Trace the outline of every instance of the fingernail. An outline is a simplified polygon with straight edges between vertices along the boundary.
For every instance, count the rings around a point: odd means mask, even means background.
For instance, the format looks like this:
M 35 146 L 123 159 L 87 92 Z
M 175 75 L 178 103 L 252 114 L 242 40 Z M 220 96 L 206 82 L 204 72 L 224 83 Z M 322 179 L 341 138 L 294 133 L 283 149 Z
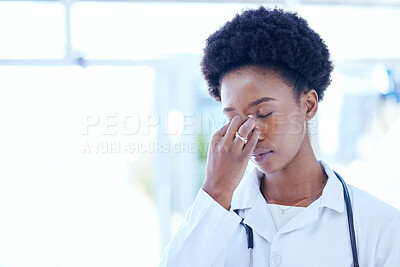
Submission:
M 253 118 L 254 120 L 254 116 L 251 114 L 248 115 L 249 118 Z

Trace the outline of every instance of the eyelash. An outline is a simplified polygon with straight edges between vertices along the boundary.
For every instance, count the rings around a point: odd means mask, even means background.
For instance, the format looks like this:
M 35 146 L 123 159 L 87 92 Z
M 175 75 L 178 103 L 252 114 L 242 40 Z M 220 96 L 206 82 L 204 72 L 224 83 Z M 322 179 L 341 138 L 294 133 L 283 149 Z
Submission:
M 270 114 L 264 115 L 257 115 L 258 118 L 264 118 L 272 114 L 273 112 L 268 113 Z

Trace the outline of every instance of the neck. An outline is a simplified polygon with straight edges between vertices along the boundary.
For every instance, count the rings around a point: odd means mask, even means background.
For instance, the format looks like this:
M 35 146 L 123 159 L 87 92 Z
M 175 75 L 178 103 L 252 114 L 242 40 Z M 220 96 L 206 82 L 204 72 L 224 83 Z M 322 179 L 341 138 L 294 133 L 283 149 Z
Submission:
M 321 194 L 321 190 L 326 183 L 327 176 L 322 167 L 316 158 L 307 135 L 307 136 L 298 153 L 292 161 L 283 169 L 277 172 L 271 174 L 265 175 L 260 186 L 260 190 L 267 202 L 278 204 L 291 206 L 303 200 L 306 200 L 297 206 L 306 207 L 318 198 Z

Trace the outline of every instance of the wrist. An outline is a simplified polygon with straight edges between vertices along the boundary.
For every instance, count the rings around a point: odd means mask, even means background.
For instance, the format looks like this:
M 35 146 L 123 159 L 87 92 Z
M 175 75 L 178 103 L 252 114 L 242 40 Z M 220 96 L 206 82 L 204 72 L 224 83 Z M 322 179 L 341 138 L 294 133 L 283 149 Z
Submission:
M 222 189 L 221 187 L 221 189 L 209 186 L 206 184 L 204 184 L 202 188 L 205 192 L 209 195 L 217 202 L 227 210 L 229 211 L 230 208 L 233 195 L 233 192 L 228 191 L 230 190 Z

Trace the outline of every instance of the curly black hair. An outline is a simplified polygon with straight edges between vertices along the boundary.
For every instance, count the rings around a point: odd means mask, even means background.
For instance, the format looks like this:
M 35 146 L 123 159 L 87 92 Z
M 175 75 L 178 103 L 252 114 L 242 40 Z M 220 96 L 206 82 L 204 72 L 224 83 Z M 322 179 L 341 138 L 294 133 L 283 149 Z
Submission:
M 201 63 L 201 70 L 209 88 L 209 92 L 217 101 L 221 101 L 220 94 L 220 86 L 222 79 L 227 73 L 247 65 L 259 65 L 270 69 L 281 76 L 286 83 L 293 88 L 297 102 L 302 92 L 313 89 L 318 93 L 318 102 L 323 99 L 324 92 L 331 82 L 330 76 L 333 69 L 329 51 L 325 43 L 317 33 L 310 28 L 306 20 L 300 17 L 295 13 L 288 12 L 278 8 L 269 9 L 262 6 L 257 9 L 245 10 L 226 23 L 218 30 L 207 38 L 206 45 Z

